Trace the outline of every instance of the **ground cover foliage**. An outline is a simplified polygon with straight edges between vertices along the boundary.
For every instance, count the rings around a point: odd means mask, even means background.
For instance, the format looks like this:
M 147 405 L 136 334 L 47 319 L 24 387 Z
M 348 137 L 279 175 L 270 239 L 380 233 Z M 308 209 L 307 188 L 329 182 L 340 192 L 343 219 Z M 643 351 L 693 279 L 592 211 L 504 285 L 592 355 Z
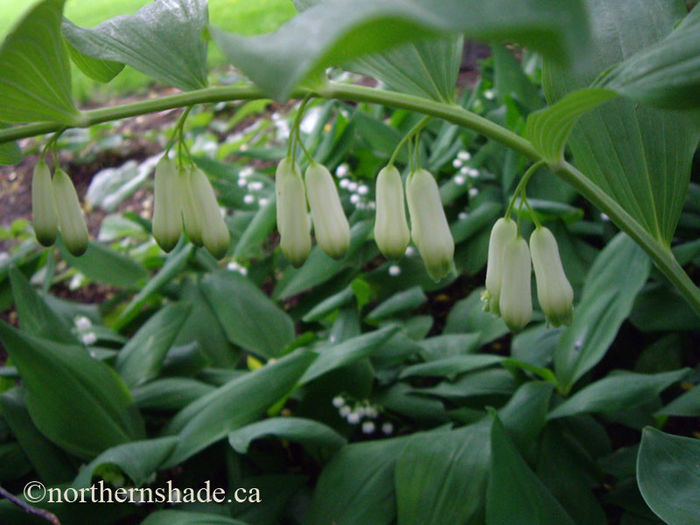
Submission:
M 63 19 L 63 0 L 43 0 L 30 9 L 0 47 L 0 162 L 7 164 L 54 156 L 67 172 L 123 146 L 127 137 L 117 119 L 185 107 L 156 131 L 137 131 L 153 144 L 138 157 L 96 172 L 83 196 L 92 238 L 81 256 L 69 237 L 43 249 L 24 218 L 1 230 L 8 251 L 0 262 L 0 338 L 5 352 L 0 374 L 0 486 L 18 501 L 0 500 L 0 523 L 45 523 L 48 516 L 27 513 L 28 505 L 51 512 L 61 523 L 384 524 L 692 524 L 700 518 L 698 347 L 700 324 L 700 172 L 698 145 L 700 11 L 681 2 L 591 0 L 508 2 L 298 0 L 296 17 L 273 33 L 248 38 L 219 29 L 204 0 L 155 1 L 133 16 L 116 18 L 90 29 Z M 538 223 L 552 231 L 575 300 L 571 322 L 552 328 L 535 298 L 532 320 L 516 334 L 485 308 L 482 298 L 491 229 L 510 208 L 525 239 Z M 383 258 L 373 237 L 376 205 L 375 177 L 392 160 L 405 180 L 416 162 L 434 176 L 454 244 L 454 266 L 445 278 L 432 280 L 415 245 L 397 260 Z M 314 161 L 332 172 L 350 232 L 345 253 L 332 258 L 315 244 L 302 265 L 292 265 L 279 248 L 274 170 L 292 149 L 302 170 Z M 184 234 L 166 254 L 153 239 L 151 175 L 164 150 L 171 149 L 206 174 L 221 207 L 231 243 L 220 261 Z M 101 481 L 115 488 L 220 487 L 246 501 L 99 504 L 28 502 L 22 488 L 34 479 L 50 487 L 79 490 Z M 71 60 L 86 75 L 107 83 L 127 65 L 182 93 L 81 112 L 71 97 Z M 464 37 L 490 42 L 491 56 L 479 64 L 480 76 L 457 85 Z M 242 76 L 211 76 L 205 64 L 214 44 Z M 99 290 L 88 303 L 75 300 L 85 290 Z M 420 140 L 396 148 L 413 129 Z

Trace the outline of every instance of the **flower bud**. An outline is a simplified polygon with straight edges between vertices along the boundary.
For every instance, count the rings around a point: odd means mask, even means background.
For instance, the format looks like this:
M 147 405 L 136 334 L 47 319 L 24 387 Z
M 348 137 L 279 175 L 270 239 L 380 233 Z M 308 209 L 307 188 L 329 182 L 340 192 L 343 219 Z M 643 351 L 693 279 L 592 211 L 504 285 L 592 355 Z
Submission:
M 499 303 L 504 261 L 504 247 L 511 240 L 515 239 L 517 235 L 517 226 L 512 220 L 505 218 L 501 218 L 497 220 L 492 229 L 489 242 L 486 277 L 486 292 L 483 297 L 486 302 L 486 310 L 491 312 L 495 315 L 500 315 Z
M 55 172 L 52 184 L 56 209 L 63 240 L 69 252 L 76 256 L 82 255 L 88 249 L 88 232 L 75 188 L 70 178 L 67 173 L 59 168 Z
M 51 176 L 48 166 L 44 161 L 40 161 L 34 168 L 32 183 L 32 196 L 33 226 L 37 240 L 42 246 L 49 246 L 53 245 L 56 239 L 58 230 L 58 219 L 55 206 Z
M 410 240 L 410 233 L 407 222 L 404 203 L 404 191 L 401 177 L 397 168 L 392 165 L 384 167 L 379 173 L 376 182 L 376 214 L 374 230 L 374 235 L 377 245 L 384 256 L 393 259 L 400 258 L 404 254 Z
M 193 167 L 184 167 L 178 170 L 179 183 L 182 202 L 182 215 L 185 232 L 192 243 L 200 248 L 203 244 L 202 235 L 203 233 L 202 214 L 200 210 L 195 204 L 192 189 Z
M 419 169 L 410 175 L 406 188 L 406 193 L 411 222 L 411 236 L 419 251 L 429 275 L 436 282 L 445 277 L 453 269 L 454 241 L 443 209 L 438 186 L 433 176 L 427 170 Z
M 347 251 L 350 241 L 350 231 L 348 221 L 344 213 L 336 187 L 331 174 L 324 166 L 313 162 L 307 169 L 305 175 L 305 182 L 308 201 L 312 217 L 316 239 L 321 249 L 331 257 L 337 259 L 342 258 Z
M 502 276 L 499 301 L 500 314 L 510 329 L 514 331 L 520 330 L 530 321 L 532 313 L 531 282 L 531 266 L 530 255 L 527 243 L 521 236 L 507 242 L 503 250 L 503 257 Z
M 281 249 L 286 258 L 296 267 L 301 266 L 310 253 L 311 247 L 310 220 L 308 216 L 305 188 L 299 168 L 289 156 L 280 162 L 277 168 L 275 177 L 277 226 L 280 236 L 280 243 Z
M 213 256 L 219 259 L 225 256 L 230 245 L 230 234 L 227 226 L 221 214 L 217 198 L 206 174 L 199 168 L 193 167 L 191 171 L 191 178 L 190 183 L 194 204 L 200 214 L 202 233 L 202 240 L 205 247 Z
M 152 229 L 155 240 L 164 251 L 169 252 L 177 243 L 182 232 L 182 208 L 180 183 L 175 162 L 165 155 L 156 165 L 155 174 L 154 205 L 152 223 Z
M 530 236 L 530 247 L 536 279 L 538 298 L 541 307 L 549 323 L 554 326 L 567 325 L 571 323 L 573 312 L 573 290 L 565 274 L 561 261 L 556 240 L 550 230 L 544 227 L 539 227 Z

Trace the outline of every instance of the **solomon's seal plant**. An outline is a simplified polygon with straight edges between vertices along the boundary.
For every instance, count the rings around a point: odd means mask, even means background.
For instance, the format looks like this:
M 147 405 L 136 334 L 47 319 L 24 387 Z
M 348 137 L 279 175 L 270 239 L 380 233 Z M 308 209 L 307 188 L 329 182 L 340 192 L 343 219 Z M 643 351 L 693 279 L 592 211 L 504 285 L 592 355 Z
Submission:
M 548 228 L 540 226 L 535 229 L 530 237 L 530 250 L 536 279 L 538 300 L 547 320 L 552 326 L 569 325 L 572 321 L 574 292 L 564 272 L 556 240 L 553 234 Z
M 174 161 L 165 155 L 157 163 L 155 171 L 153 216 L 152 221 L 153 235 L 156 241 L 163 250 L 167 252 L 171 251 L 177 243 L 182 233 L 181 202 L 182 198 L 181 183 L 179 179 L 177 167 Z
M 54 173 L 52 184 L 59 227 L 61 232 L 62 238 L 68 250 L 74 255 L 81 255 L 88 249 L 88 231 L 77 194 L 76 190 L 70 177 L 66 172 L 59 168 Z
M 506 245 L 517 236 L 517 227 L 514 221 L 508 218 L 501 218 L 496 221 L 491 231 L 489 242 L 485 285 L 486 289 L 482 299 L 485 303 L 484 308 L 495 315 L 499 315 L 500 311 L 499 306 L 502 282 L 505 264 L 505 258 L 504 253 Z
M 52 246 L 56 241 L 58 230 L 58 220 L 50 171 L 48 165 L 42 160 L 35 165 L 32 181 L 32 197 L 33 225 L 37 241 L 44 246 Z
M 407 222 L 404 201 L 404 190 L 400 173 L 394 165 L 387 165 L 379 172 L 376 179 L 376 208 L 374 232 L 374 237 L 379 249 L 386 258 L 397 259 L 403 256 L 410 241 L 410 232 Z
M 277 228 L 280 235 L 280 248 L 287 259 L 296 267 L 301 266 L 309 255 L 311 248 L 311 224 L 308 216 L 306 194 L 303 180 L 298 166 L 291 157 L 285 157 L 277 166 L 275 177 Z
M 527 243 L 521 236 L 507 240 L 503 248 L 503 264 L 499 300 L 499 308 L 500 314 L 510 329 L 514 331 L 520 330 L 528 324 L 532 315 L 531 278 L 531 267 L 530 254 Z

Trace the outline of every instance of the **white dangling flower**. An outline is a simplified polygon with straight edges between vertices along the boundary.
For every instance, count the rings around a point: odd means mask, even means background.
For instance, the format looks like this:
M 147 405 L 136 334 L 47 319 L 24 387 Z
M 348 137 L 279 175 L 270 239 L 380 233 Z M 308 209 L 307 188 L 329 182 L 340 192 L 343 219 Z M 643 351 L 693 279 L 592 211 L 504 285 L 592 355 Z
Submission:
M 530 255 L 527 243 L 521 236 L 507 242 L 504 248 L 502 276 L 499 303 L 500 312 L 503 319 L 511 330 L 518 331 L 528 324 L 532 315 L 531 278 L 531 264 Z
M 311 225 L 307 211 L 306 192 L 299 168 L 289 156 L 280 162 L 277 168 L 275 178 L 276 197 L 277 227 L 280 234 L 280 247 L 286 258 L 296 267 L 301 266 L 310 253 L 312 243 L 310 231 Z
M 317 242 L 323 251 L 333 258 L 338 259 L 342 258 L 348 250 L 350 242 L 350 230 L 348 221 L 343 210 L 334 180 L 327 168 L 314 162 L 310 164 L 305 173 L 305 182 L 308 201 L 311 212 L 314 230 Z
M 58 231 L 58 220 L 50 171 L 48 165 L 42 160 L 34 167 L 32 182 L 32 201 L 33 227 L 37 241 L 43 246 L 49 246 L 53 245 L 57 237 Z
M 59 226 L 61 231 L 62 238 L 69 252 L 75 256 L 81 255 L 87 250 L 89 239 L 88 231 L 80 205 L 77 193 L 72 181 L 68 174 L 60 168 L 55 171 L 52 183 L 53 191 Z
M 160 247 L 167 252 L 171 251 L 178 241 L 182 232 L 182 202 L 180 182 L 175 162 L 164 155 L 158 162 L 155 169 L 155 180 L 152 225 L 153 236 Z
M 488 250 L 486 277 L 485 283 L 486 291 L 482 298 L 485 302 L 485 309 L 496 315 L 500 314 L 499 303 L 504 261 L 504 249 L 506 244 L 517 237 L 517 227 L 514 221 L 507 218 L 501 218 L 496 221 L 491 231 Z
M 410 240 L 410 233 L 405 212 L 403 184 L 398 169 L 392 165 L 384 167 L 378 174 L 376 182 L 376 211 L 374 231 L 375 240 L 382 254 L 388 258 L 395 259 L 403 256 Z
M 448 275 L 453 268 L 454 242 L 442 205 L 438 185 L 431 173 L 425 170 L 419 169 L 410 175 L 406 188 L 406 193 L 411 221 L 411 235 L 422 258 L 429 275 L 434 281 L 438 281 Z
M 530 247 L 536 280 L 539 303 L 549 323 L 554 326 L 567 325 L 571 323 L 573 312 L 573 290 L 564 272 L 556 240 L 550 230 L 544 227 L 539 227 L 530 236 Z
M 200 169 L 193 166 L 190 181 L 193 199 L 201 218 L 202 224 L 202 241 L 204 246 L 215 258 L 220 259 L 225 256 L 230 245 L 230 233 L 222 216 L 216 196 L 206 174 Z

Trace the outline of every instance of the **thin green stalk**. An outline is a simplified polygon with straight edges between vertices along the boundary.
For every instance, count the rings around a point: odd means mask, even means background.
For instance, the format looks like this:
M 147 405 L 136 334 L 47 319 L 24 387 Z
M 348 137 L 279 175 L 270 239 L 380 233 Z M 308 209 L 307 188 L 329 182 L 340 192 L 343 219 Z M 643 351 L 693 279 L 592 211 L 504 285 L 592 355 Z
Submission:
M 532 176 L 541 166 L 545 165 L 545 161 L 541 160 L 532 165 L 525 173 L 519 182 L 514 191 L 505 214 L 505 218 L 510 218 L 511 213 L 515 202 L 518 195 L 523 192 L 527 184 Z
M 399 152 L 406 142 L 408 140 L 415 134 L 420 132 L 430 119 L 431 118 L 428 114 L 427 116 L 425 116 L 415 125 L 409 131 L 400 141 L 396 147 L 387 165 L 390 166 L 394 165 L 394 164 Z

